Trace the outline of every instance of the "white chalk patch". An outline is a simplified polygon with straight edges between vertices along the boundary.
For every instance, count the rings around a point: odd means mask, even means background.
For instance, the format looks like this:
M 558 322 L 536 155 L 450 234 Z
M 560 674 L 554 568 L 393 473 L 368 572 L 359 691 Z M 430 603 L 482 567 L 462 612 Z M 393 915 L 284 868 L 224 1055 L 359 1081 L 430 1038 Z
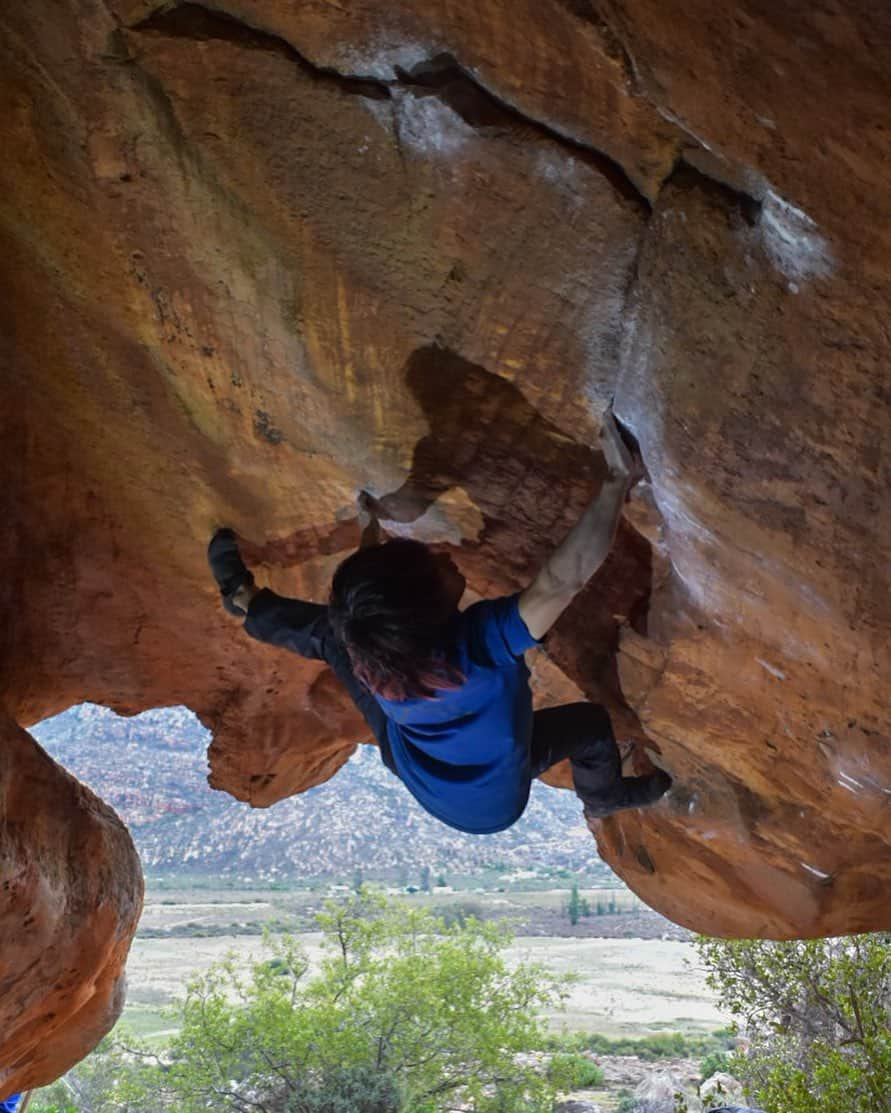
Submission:
M 393 133 L 394 105 L 391 100 L 378 100 L 370 98 L 360 98 L 361 107 L 376 121 L 382 131 L 389 134 Z
M 804 862 L 800 862 L 801 867 L 822 880 L 826 880 L 832 875 L 815 867 Z
M 548 149 L 543 148 L 537 152 L 535 159 L 535 172 L 546 181 L 558 187 L 568 187 L 577 202 L 581 202 L 580 191 L 582 187 L 580 173 L 581 167 L 577 159 L 571 155 L 554 152 Z
M 450 161 L 457 153 L 477 133 L 455 111 L 435 96 L 417 96 L 410 92 L 402 92 L 399 96 L 397 111 L 399 115 L 399 136 L 403 145 L 413 148 L 428 157 L 438 157 Z
M 695 140 L 704 149 L 710 153 L 714 152 L 712 148 L 701 136 L 694 132 L 688 123 L 669 109 L 663 106 L 657 104 L 656 108 L 659 115 L 685 132 Z
M 820 234 L 815 223 L 805 212 L 768 189 L 764 197 L 760 223 L 764 246 L 774 265 L 788 280 L 793 281 L 828 275 L 833 270 L 833 258 L 826 239 Z
M 853 786 L 853 790 L 861 789 L 864 787 L 861 781 L 853 777 L 849 774 L 839 769 L 839 784 L 844 780 L 846 788 L 848 785 Z
M 399 32 L 390 37 L 383 33 L 353 44 L 340 43 L 334 65 L 339 72 L 360 78 L 368 78 L 386 81 L 396 79 L 396 68 L 408 71 L 430 59 L 437 51 L 431 49 L 429 45 L 403 40 Z
M 760 658 L 756 658 L 756 662 L 764 668 L 768 672 L 777 679 L 782 680 L 786 680 L 786 673 L 777 667 Z

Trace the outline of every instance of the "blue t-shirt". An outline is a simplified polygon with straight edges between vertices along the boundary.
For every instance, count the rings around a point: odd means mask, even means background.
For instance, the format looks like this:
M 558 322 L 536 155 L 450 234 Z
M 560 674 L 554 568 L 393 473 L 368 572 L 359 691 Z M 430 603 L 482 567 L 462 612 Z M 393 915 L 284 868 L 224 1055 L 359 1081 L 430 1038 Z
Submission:
M 22 1097 L 21 1093 L 12 1095 L 3 1101 L 0 1101 L 0 1113 L 15 1113 L 19 1106 Z
M 455 629 L 455 661 L 467 678 L 459 688 L 438 690 L 436 698 L 392 701 L 376 697 L 388 720 L 388 735 L 397 774 L 420 804 L 441 821 L 464 832 L 493 833 L 511 826 L 525 810 L 530 788 L 530 744 L 532 728 L 532 699 L 523 652 L 536 644 L 518 611 L 518 595 L 478 602 L 458 616 Z

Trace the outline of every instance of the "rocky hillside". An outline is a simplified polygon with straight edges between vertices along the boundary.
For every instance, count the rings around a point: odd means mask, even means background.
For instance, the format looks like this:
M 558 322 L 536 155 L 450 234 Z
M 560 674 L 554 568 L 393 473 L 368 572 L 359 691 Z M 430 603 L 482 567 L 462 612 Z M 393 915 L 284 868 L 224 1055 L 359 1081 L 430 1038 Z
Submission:
M 534 785 L 532 801 L 523 819 L 510 830 L 493 836 L 465 836 L 430 819 L 382 764 L 375 749 L 363 746 L 329 782 L 264 809 L 254 809 L 207 785 L 205 752 L 210 738 L 193 714 L 181 708 L 155 710 L 127 719 L 99 706 L 81 705 L 43 723 L 33 732 L 50 754 L 108 801 L 128 824 L 149 877 L 175 874 L 218 875 L 227 879 L 272 881 L 293 878 L 352 876 L 357 869 L 370 876 L 416 879 L 423 867 L 452 876 L 495 868 L 510 872 L 518 870 L 584 870 L 586 878 L 611 874 L 606 867 L 592 860 L 589 835 L 574 794 Z

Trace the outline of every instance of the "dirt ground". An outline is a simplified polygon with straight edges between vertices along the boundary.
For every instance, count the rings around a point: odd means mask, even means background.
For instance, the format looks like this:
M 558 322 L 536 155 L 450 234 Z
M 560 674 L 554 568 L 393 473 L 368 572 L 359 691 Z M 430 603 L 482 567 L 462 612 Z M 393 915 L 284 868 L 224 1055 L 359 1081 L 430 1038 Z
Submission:
M 508 951 L 509 960 L 538 962 L 559 973 L 573 974 L 578 980 L 571 988 L 565 1012 L 551 1014 L 550 1023 L 557 1030 L 597 1032 L 612 1036 L 642 1034 L 667 1030 L 708 1031 L 721 1026 L 729 1019 L 720 1013 L 696 963 L 695 953 L 690 943 L 661 940 L 605 939 L 577 939 L 540 936 L 517 938 Z M 264 954 L 260 936 L 231 934 L 207 938 L 136 939 L 128 965 L 128 1012 L 134 1016 L 157 1011 L 180 995 L 188 978 L 233 951 L 245 965 Z M 321 935 L 307 932 L 299 937 L 312 965 L 318 963 L 321 955 Z

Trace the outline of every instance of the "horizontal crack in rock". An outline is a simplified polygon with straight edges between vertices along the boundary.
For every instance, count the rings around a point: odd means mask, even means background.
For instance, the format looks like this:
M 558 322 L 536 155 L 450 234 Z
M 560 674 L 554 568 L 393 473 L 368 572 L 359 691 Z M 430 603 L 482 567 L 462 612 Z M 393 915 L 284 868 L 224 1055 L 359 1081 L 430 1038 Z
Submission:
M 331 67 L 320 66 L 310 60 L 289 41 L 274 33 L 260 29 L 229 13 L 186 0 L 174 6 L 161 8 L 127 28 L 132 32 L 202 40 L 227 41 L 248 49 L 262 50 L 286 57 L 315 79 L 333 82 L 349 94 L 380 100 L 390 99 L 393 87 L 427 92 L 437 96 L 471 126 L 478 130 L 520 123 L 568 149 L 577 157 L 597 170 L 612 186 L 618 194 L 648 212 L 651 202 L 635 185 L 623 166 L 596 147 L 581 141 L 536 118 L 528 116 L 487 89 L 450 54 L 440 54 L 408 71 L 395 67 L 396 78 L 390 81 L 359 75 L 345 75 Z
M 649 212 L 650 200 L 639 191 L 622 165 L 597 148 L 574 138 L 537 119 L 530 117 L 483 86 L 450 54 L 443 53 L 406 71 L 396 67 L 398 84 L 411 89 L 426 90 L 437 96 L 471 126 L 478 129 L 519 124 L 532 129 L 549 140 L 571 151 L 573 155 L 592 167 L 608 180 L 617 193 Z
M 289 41 L 278 35 L 258 28 L 231 14 L 187 1 L 171 7 L 160 8 L 128 28 L 131 32 L 160 34 L 169 37 L 184 38 L 201 41 L 227 41 L 244 48 L 279 54 L 293 62 L 302 70 L 316 79 L 335 83 L 346 92 L 363 97 L 380 100 L 390 99 L 389 83 L 380 79 L 342 74 L 333 68 L 318 66 L 303 55 Z
M 603 5 L 592 0 L 557 0 L 567 11 L 596 31 L 604 53 L 619 64 L 628 87 L 633 96 L 650 104 L 666 124 L 670 125 L 682 140 L 673 166 L 660 185 L 657 195 L 670 182 L 677 184 L 676 176 L 687 168 L 704 180 L 710 180 L 736 197 L 749 223 L 755 223 L 760 215 L 761 202 L 768 186 L 757 172 L 715 154 L 693 133 L 685 122 L 660 104 L 649 89 L 651 84 L 641 72 L 630 50 L 601 9 Z M 740 186 L 745 181 L 746 189 Z
M 257 27 L 225 11 L 187 0 L 173 5 L 161 7 L 129 27 L 129 31 L 192 39 L 226 41 L 244 48 L 280 54 L 316 80 L 333 83 L 349 94 L 377 100 L 391 100 L 394 86 L 436 96 L 470 126 L 480 131 L 523 124 L 563 147 L 601 174 L 620 196 L 650 213 L 653 202 L 639 190 L 623 166 L 598 148 L 564 132 L 547 122 L 527 115 L 483 86 L 451 53 L 441 53 L 407 71 L 395 66 L 396 79 L 388 80 L 364 75 L 344 74 L 334 68 L 315 64 L 284 37 Z M 678 126 L 678 134 L 686 139 L 686 150 L 681 150 L 659 191 L 667 184 L 692 183 L 691 174 L 704 184 L 710 181 L 725 199 L 740 209 L 749 223 L 757 222 L 761 205 L 759 198 L 721 178 L 717 167 L 713 174 L 701 163 L 708 153 L 691 133 Z M 641 95 L 632 57 L 603 17 L 588 0 L 565 0 L 565 7 L 597 29 L 606 53 L 618 60 L 635 95 Z M 744 169 L 728 165 L 728 179 L 746 176 Z
M 725 208 L 738 211 L 748 225 L 754 226 L 759 222 L 763 206 L 761 199 L 710 174 L 689 162 L 682 156 L 677 161 L 672 171 L 663 182 L 662 190 L 668 185 L 683 189 L 698 189 L 719 202 Z

